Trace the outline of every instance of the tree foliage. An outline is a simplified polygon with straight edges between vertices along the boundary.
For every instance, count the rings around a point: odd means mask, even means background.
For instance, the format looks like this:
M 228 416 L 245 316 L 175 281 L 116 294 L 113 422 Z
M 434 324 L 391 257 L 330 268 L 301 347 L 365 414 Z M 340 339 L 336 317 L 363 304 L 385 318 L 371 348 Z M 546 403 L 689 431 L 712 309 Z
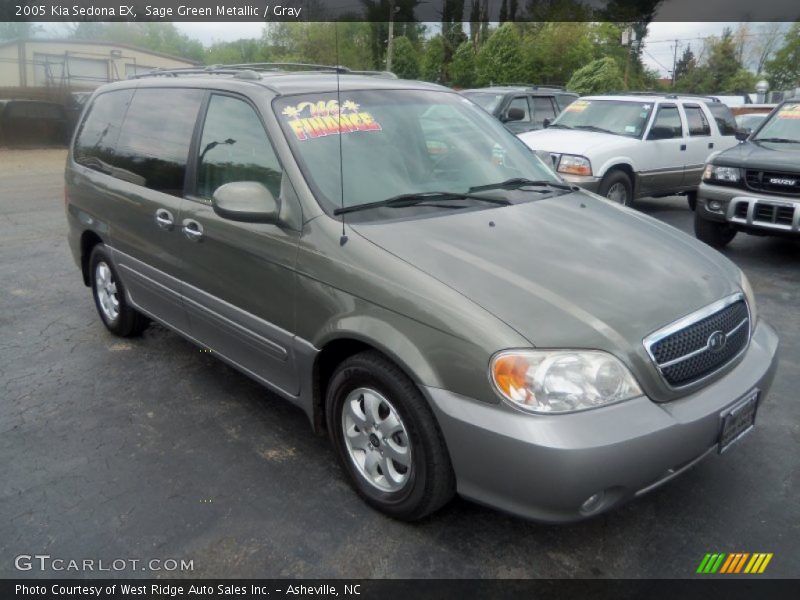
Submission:
M 450 69 L 450 83 L 459 88 L 465 88 L 472 87 L 475 83 L 476 54 L 472 41 L 465 41 L 456 49 Z
M 498 28 L 489 38 L 477 54 L 476 75 L 476 81 L 478 85 L 515 83 L 522 80 L 524 76 L 522 65 L 523 57 L 520 31 L 514 23 L 508 22 Z
M 773 58 L 765 62 L 765 69 L 772 89 L 778 90 L 793 89 L 800 86 L 800 22 L 795 22 L 786 34 L 782 47 L 777 50 Z
M 419 76 L 419 60 L 417 52 L 410 40 L 406 36 L 401 36 L 394 39 L 393 43 L 394 47 L 394 52 L 392 66 L 392 71 L 399 77 L 409 79 L 417 79 Z
M 616 62 L 611 57 L 605 57 L 593 61 L 576 71 L 572 76 L 567 85 L 567 89 L 582 95 L 605 93 L 622 89 L 624 84 L 622 72 Z

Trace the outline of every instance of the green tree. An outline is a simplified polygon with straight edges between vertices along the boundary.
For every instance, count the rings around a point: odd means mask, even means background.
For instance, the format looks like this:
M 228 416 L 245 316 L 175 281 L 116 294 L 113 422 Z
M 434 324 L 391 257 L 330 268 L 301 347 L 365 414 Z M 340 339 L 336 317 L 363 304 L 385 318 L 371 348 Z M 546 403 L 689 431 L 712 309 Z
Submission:
M 450 68 L 450 83 L 456 87 L 465 88 L 473 86 L 475 82 L 476 59 L 476 55 L 473 43 L 470 41 L 464 41 L 456 50 Z
M 426 42 L 421 62 L 421 77 L 425 80 L 435 82 L 441 82 L 443 78 L 444 60 L 445 53 L 444 46 L 444 41 L 441 35 L 437 35 Z
M 392 68 L 393 72 L 399 77 L 409 79 L 415 79 L 419 77 L 419 59 L 417 51 L 409 39 L 404 36 L 394 38 L 394 52 Z
M 515 23 L 507 22 L 494 31 L 478 53 L 476 69 L 476 84 L 480 85 L 493 84 L 504 84 L 518 82 L 524 77 L 521 35 Z
M 180 57 L 200 62 L 205 59 L 205 50 L 200 42 L 180 32 L 173 23 L 141 22 L 78 22 L 72 29 L 70 36 L 75 39 L 110 41 L 131 44 L 139 47 Z
M 685 77 L 693 70 L 697 67 L 697 62 L 691 49 L 691 45 L 689 45 L 684 49 L 683 53 L 676 63 L 674 77 L 676 81 Z
M 766 62 L 765 69 L 772 89 L 779 90 L 792 89 L 800 85 L 800 22 L 795 22 L 785 36 L 783 46 L 776 51 L 774 57 Z
M 575 72 L 567 84 L 567 89 L 583 95 L 603 93 L 623 89 L 623 75 L 617 64 L 610 56 L 593 61 Z
M 261 41 L 257 39 L 241 39 L 236 41 L 226 42 L 219 42 L 212 45 L 206 49 L 205 64 L 233 64 L 257 62 L 269 62 L 271 59 L 269 48 Z
M 592 24 L 584 22 L 549 22 L 536 29 L 529 30 L 523 37 L 523 56 L 524 70 L 521 78 L 532 83 L 564 85 L 573 72 L 595 58 L 595 48 L 592 42 Z

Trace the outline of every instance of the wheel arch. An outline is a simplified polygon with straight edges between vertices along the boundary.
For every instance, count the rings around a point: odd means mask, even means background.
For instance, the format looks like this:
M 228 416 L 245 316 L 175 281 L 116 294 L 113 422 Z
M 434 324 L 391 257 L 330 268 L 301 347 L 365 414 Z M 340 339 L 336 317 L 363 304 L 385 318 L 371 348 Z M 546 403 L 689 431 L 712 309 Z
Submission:
M 629 177 L 632 187 L 632 196 L 635 198 L 638 194 L 639 183 L 637 173 L 631 160 L 624 158 L 610 160 L 605 164 L 604 164 L 598 176 L 602 179 L 604 178 L 614 171 L 622 171 Z
M 98 244 L 102 244 L 103 242 L 102 238 L 93 230 L 86 230 L 81 234 L 80 243 L 80 265 L 84 283 L 87 287 L 91 286 L 91 282 L 89 270 L 89 261 L 93 248 Z

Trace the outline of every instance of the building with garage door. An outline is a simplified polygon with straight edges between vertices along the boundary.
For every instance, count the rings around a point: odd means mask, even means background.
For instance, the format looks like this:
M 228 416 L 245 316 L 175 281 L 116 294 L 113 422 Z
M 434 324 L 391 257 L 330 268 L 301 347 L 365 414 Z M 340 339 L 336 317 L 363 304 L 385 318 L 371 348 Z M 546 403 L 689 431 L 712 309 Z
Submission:
M 29 97 L 59 96 L 71 92 L 90 91 L 102 84 L 122 79 L 157 68 L 175 68 L 196 66 L 193 61 L 119 43 L 77 40 L 29 39 L 0 43 L 0 97 L 19 97 L 23 95 Z

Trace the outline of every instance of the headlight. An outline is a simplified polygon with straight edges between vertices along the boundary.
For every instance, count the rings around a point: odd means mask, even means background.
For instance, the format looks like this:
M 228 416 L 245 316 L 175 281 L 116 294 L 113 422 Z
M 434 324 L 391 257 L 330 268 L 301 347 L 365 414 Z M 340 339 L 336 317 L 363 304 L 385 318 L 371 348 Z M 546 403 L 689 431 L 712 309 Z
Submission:
M 757 311 L 755 297 L 753 290 L 749 281 L 744 272 L 741 272 L 741 287 L 746 299 L 749 308 L 751 320 L 751 330 L 752 332 L 755 328 L 757 317 Z
M 563 173 L 577 175 L 592 175 L 591 164 L 589 160 L 585 157 L 565 154 L 560 158 L 557 170 L 559 173 Z
M 534 413 L 556 413 L 578 411 L 611 404 L 642 395 L 641 389 L 627 368 L 614 356 L 605 352 L 592 350 L 516 350 L 498 353 L 492 360 L 490 367 L 492 380 L 499 393 L 514 406 Z
M 729 183 L 738 183 L 741 179 L 741 172 L 739 168 L 714 165 L 709 163 L 705 167 L 702 179 L 705 181 Z

